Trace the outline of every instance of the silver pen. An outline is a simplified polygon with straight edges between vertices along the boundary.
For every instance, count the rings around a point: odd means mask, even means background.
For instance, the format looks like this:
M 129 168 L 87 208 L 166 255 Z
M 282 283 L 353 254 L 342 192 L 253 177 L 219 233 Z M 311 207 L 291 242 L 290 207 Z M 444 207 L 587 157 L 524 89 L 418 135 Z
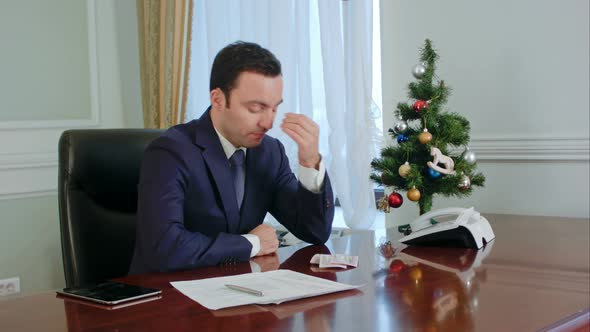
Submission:
M 261 297 L 265 294 L 261 291 L 245 287 L 231 284 L 225 284 L 226 287 L 230 289 L 247 293 Z

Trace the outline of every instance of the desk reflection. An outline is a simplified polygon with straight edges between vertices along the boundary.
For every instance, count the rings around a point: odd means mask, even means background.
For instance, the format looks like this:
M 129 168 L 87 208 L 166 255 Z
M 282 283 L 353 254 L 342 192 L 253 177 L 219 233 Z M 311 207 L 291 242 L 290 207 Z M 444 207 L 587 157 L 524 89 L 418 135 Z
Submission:
M 163 289 L 162 299 L 155 301 L 157 304 L 144 303 L 114 310 L 108 307 L 94 305 L 81 301 L 72 301 L 64 297 L 64 307 L 69 331 L 80 331 L 95 326 L 97 322 L 102 322 L 101 329 L 139 331 L 147 325 L 157 330 L 166 330 L 166 325 L 175 327 L 174 330 L 190 331 L 197 325 L 208 331 L 225 331 L 236 326 L 245 331 L 257 330 L 258 322 L 274 320 L 277 327 L 282 330 L 331 331 L 335 315 L 336 300 L 362 294 L 361 290 L 351 290 L 283 303 L 279 305 L 249 305 L 210 311 L 184 296 L 169 285 L 168 281 L 196 279 L 251 272 L 249 263 L 230 266 L 213 267 L 192 271 L 185 271 L 169 274 L 163 274 L 158 277 L 160 285 L 164 285 L 161 279 L 165 278 L 168 286 Z M 297 250 L 281 262 L 278 255 L 270 255 L 257 258 L 253 260 L 265 271 L 280 269 L 288 269 L 337 282 L 336 270 L 330 269 L 312 270 L 309 262 L 314 254 L 331 254 L 330 249 L 323 245 L 310 245 Z M 206 274 L 198 273 L 206 270 Z
M 232 275 L 251 272 L 249 263 L 173 272 L 126 276 L 116 281 L 162 289 L 162 298 L 114 310 L 108 310 L 58 298 L 53 292 L 0 300 L 0 331 L 188 331 L 321 331 L 532 331 L 557 327 L 586 332 L 590 325 L 588 287 L 588 221 L 547 218 L 496 215 L 492 220 L 497 239 L 480 250 L 396 246 L 388 253 L 375 248 L 377 243 L 386 240 L 395 241 L 396 237 L 389 234 L 385 239 L 368 232 L 358 232 L 326 242 L 326 246 L 297 246 L 278 248 L 278 268 L 285 268 L 327 279 L 362 286 L 358 292 L 343 292 L 269 306 L 249 306 L 254 312 L 239 311 L 226 313 L 210 311 L 171 287 L 170 282 Z M 343 270 L 314 270 L 309 261 L 314 253 L 341 253 L 360 256 L 358 268 Z M 277 269 L 277 257 L 267 257 L 262 265 L 267 269 Z
M 262 315 L 270 313 L 277 319 L 281 321 L 281 329 L 286 330 L 325 331 L 332 331 L 332 324 L 335 315 L 336 301 L 343 298 L 363 294 L 358 290 L 352 290 L 341 292 L 287 302 L 279 305 L 250 305 L 232 308 L 223 309 L 211 312 L 216 317 L 222 317 L 226 318 L 244 315 Z M 299 249 L 285 259 L 286 260 L 277 267 L 283 269 L 287 269 L 330 280 L 337 281 L 336 273 L 337 269 L 320 269 L 316 268 L 309 263 L 313 255 L 318 254 L 331 254 L 330 249 L 324 245 L 310 245 Z M 270 256 L 267 260 L 273 260 Z
M 332 325 L 335 321 L 336 303 L 337 300 L 348 297 L 362 295 L 361 291 L 355 289 L 321 296 L 284 303 L 278 306 L 271 306 L 267 308 L 278 318 L 283 319 L 291 316 L 289 329 L 294 330 L 299 330 L 325 332 L 334 330 Z M 298 250 L 285 260 L 280 267 L 283 269 L 288 269 L 337 282 L 337 272 L 351 270 L 329 269 L 321 269 L 309 263 L 314 254 L 332 254 L 329 248 L 324 245 L 311 245 Z
M 386 261 L 388 271 L 383 286 L 393 292 L 392 300 L 398 309 L 399 318 L 402 326 L 422 329 L 426 331 L 471 331 L 475 329 L 474 314 L 477 311 L 479 284 L 486 281 L 486 270 L 482 266 L 482 262 L 492 250 L 493 242 L 478 250 L 458 248 L 436 248 L 405 246 L 398 248 Z

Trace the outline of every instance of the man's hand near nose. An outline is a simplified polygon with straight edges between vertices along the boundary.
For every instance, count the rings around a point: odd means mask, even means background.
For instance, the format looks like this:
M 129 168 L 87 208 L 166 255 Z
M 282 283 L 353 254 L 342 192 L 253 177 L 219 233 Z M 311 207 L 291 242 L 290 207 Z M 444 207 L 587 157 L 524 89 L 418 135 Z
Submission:
M 321 158 L 318 147 L 319 143 L 319 126 L 312 120 L 303 114 L 287 113 L 281 125 L 282 130 L 298 144 L 298 152 L 299 164 L 305 167 L 319 169 Z

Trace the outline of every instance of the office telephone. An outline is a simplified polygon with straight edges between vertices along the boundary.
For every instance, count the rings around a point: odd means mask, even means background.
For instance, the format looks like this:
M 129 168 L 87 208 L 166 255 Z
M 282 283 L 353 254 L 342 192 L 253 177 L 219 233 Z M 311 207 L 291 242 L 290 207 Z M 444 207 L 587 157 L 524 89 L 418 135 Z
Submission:
M 399 240 L 403 244 L 424 246 L 447 247 L 474 248 L 478 249 L 494 239 L 495 235 L 487 219 L 480 215 L 473 207 L 469 208 L 462 208 L 453 207 L 436 210 L 423 214 L 414 221 L 410 223 L 411 233 Z M 449 220 L 442 220 L 451 216 L 457 216 Z M 430 223 L 432 219 L 438 221 L 434 224 Z

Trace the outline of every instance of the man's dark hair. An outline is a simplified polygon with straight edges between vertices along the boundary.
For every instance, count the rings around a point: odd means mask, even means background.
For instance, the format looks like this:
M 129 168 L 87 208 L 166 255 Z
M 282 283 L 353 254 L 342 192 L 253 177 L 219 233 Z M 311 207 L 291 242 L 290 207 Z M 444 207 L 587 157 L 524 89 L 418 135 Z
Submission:
M 257 44 L 249 42 L 237 41 L 223 48 L 215 57 L 212 67 L 210 79 L 210 91 L 219 87 L 224 94 L 229 106 L 229 93 L 234 87 L 236 80 L 240 73 L 248 71 L 257 73 L 271 77 L 275 77 L 281 74 L 281 65 L 278 59 L 268 50 Z

